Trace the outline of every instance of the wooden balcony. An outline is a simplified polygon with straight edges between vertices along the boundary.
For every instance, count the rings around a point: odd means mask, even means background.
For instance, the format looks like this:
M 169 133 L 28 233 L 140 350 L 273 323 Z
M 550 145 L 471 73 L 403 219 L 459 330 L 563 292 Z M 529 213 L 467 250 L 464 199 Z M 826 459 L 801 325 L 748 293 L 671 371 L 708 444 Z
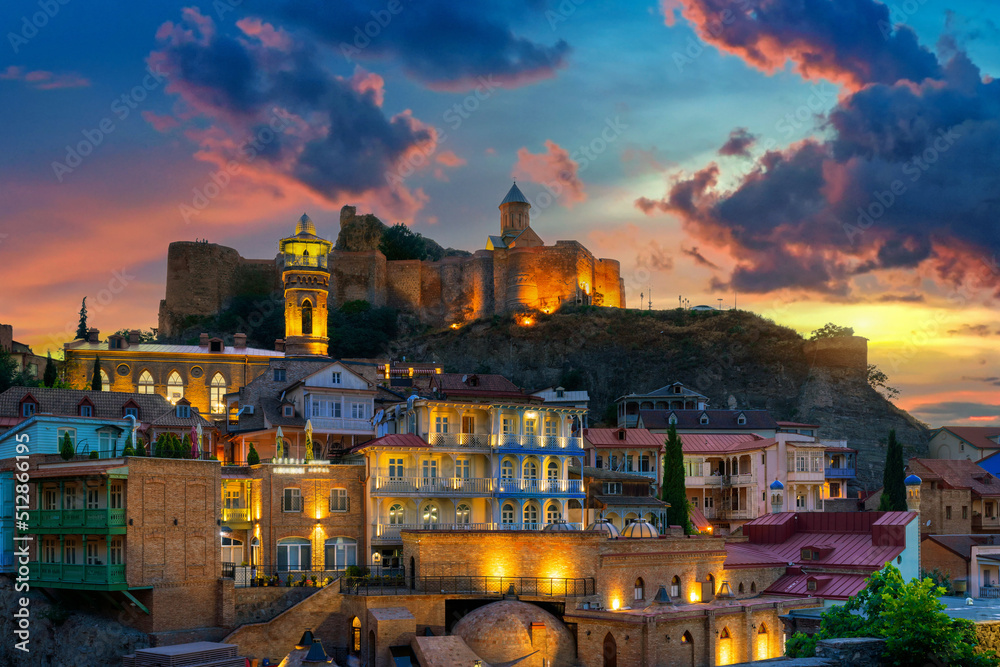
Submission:
M 28 515 L 28 533 L 61 534 L 77 534 L 81 533 L 96 534 L 125 534 L 126 514 L 124 509 L 97 508 L 93 509 L 46 510 L 29 510 Z
M 125 575 L 125 565 L 88 565 L 56 563 L 29 562 L 29 580 L 34 587 L 67 588 L 86 590 L 124 590 L 128 588 Z

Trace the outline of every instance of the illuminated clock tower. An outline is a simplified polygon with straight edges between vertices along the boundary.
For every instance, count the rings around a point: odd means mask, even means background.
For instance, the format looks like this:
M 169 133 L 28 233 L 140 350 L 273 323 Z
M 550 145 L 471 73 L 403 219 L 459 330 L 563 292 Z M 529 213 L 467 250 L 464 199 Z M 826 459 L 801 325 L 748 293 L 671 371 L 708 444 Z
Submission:
M 328 356 L 327 305 L 330 275 L 327 264 L 332 243 L 317 236 L 315 225 L 307 215 L 303 214 L 297 224 L 294 236 L 282 239 L 279 245 L 281 258 L 283 262 L 282 274 L 285 308 L 285 353 L 287 357 L 316 356 Z

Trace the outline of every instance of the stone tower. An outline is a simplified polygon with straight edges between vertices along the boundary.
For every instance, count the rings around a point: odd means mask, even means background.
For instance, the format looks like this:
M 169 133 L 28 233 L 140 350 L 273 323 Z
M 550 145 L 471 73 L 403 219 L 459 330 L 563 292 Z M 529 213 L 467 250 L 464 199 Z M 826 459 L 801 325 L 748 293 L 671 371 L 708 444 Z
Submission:
M 303 214 L 297 224 L 294 236 L 282 239 L 279 244 L 285 307 L 285 353 L 287 357 L 316 356 L 328 356 L 327 319 L 327 305 L 330 277 L 327 260 L 333 244 L 317 235 L 315 225 L 307 215 Z
M 516 234 L 529 227 L 530 223 L 529 210 L 532 206 L 514 182 L 499 206 L 501 214 L 501 236 L 511 233 Z

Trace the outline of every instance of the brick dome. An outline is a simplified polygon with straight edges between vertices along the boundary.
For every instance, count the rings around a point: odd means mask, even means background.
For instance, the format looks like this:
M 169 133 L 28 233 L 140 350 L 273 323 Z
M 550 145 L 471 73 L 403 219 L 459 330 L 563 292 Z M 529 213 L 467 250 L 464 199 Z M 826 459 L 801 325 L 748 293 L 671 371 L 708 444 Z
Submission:
M 627 525 L 621 533 L 622 538 L 655 538 L 659 536 L 658 532 L 654 526 L 644 519 L 640 518 Z
M 544 654 L 554 667 L 567 667 L 573 664 L 575 652 L 573 637 L 563 623 L 550 613 L 535 605 L 514 600 L 503 600 L 479 607 L 461 619 L 454 627 L 452 634 L 461 637 L 473 652 L 490 665 L 515 661 L 541 649 L 532 645 L 532 623 L 541 623 L 545 625 L 547 650 Z

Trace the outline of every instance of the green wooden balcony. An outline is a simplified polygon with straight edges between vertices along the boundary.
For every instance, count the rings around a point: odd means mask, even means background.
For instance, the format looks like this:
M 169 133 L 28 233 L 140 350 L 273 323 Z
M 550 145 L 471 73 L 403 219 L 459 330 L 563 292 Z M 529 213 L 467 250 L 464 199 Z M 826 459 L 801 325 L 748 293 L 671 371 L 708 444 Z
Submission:
M 48 510 L 32 510 L 28 512 L 28 533 L 45 534 L 60 534 L 83 533 L 106 534 L 125 534 L 126 518 L 124 509 L 113 509 L 101 508 L 97 509 Z
M 29 562 L 29 581 L 34 586 L 56 588 L 67 588 L 85 590 L 128 590 L 125 573 L 125 565 L 88 565 L 76 564 Z

